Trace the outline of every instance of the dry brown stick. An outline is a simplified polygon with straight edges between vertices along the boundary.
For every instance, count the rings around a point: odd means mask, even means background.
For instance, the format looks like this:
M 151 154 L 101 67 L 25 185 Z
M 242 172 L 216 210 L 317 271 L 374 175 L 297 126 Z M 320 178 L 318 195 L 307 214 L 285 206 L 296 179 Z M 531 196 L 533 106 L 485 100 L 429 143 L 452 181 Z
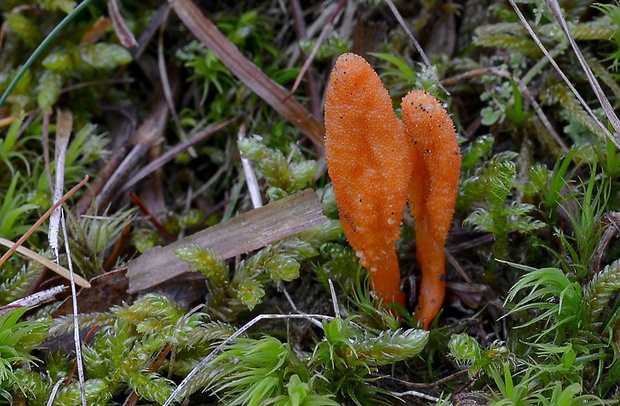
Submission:
M 335 21 L 340 14 L 343 10 L 347 0 L 340 0 L 336 9 L 330 18 L 327 23 L 322 29 L 317 39 L 316 43 L 312 49 L 310 54 L 306 57 L 303 65 L 295 81 L 291 90 L 294 93 L 299 85 L 304 75 L 305 75 L 316 56 L 320 48 L 320 47 L 327 38 L 327 35 L 332 31 Z
M 306 88 L 310 101 L 311 110 L 315 117 L 321 117 L 321 97 L 318 86 L 317 80 L 317 76 L 314 71 L 309 70 L 306 75 L 307 81 Z M 301 7 L 300 0 L 290 0 L 290 4 L 293 17 L 295 31 L 298 39 L 301 40 L 306 37 L 306 27 L 303 16 L 303 11 Z M 307 55 L 301 50 L 301 60 L 303 64 L 307 58 Z
M 3 46 L 4 42 L 5 34 L 7 30 L 8 25 L 8 21 L 5 20 L 0 26 L 0 51 L 2 51 Z
M 169 14 L 169 12 L 167 12 L 164 17 L 163 23 L 160 27 L 157 45 L 157 60 L 159 71 L 159 77 L 163 94 L 168 105 L 168 109 L 178 132 L 180 139 L 184 142 L 188 142 L 188 136 L 182 124 L 175 107 L 174 94 L 175 93 L 172 89 L 169 78 L 169 70 L 174 74 L 178 74 L 175 64 L 169 64 L 169 67 L 166 66 L 166 62 L 164 48 L 164 39 L 165 29 Z M 190 156 L 194 159 L 198 158 L 198 154 L 192 146 L 188 150 Z
M 168 0 L 171 6 L 188 29 L 216 55 L 230 70 L 234 74 L 254 92 L 302 132 L 319 148 L 323 148 L 324 127 L 312 114 L 290 95 L 288 91 L 271 79 L 241 53 L 237 47 L 224 35 L 217 28 L 201 11 L 192 0 Z
M 405 32 L 414 45 L 416 49 L 420 55 L 424 63 L 429 70 L 431 75 L 441 90 L 442 89 L 449 97 L 450 92 L 444 87 L 439 78 L 435 69 L 431 63 L 423 49 L 411 31 L 398 10 L 392 0 L 384 0 Z
M 50 188 L 50 193 L 53 194 L 53 184 L 51 170 L 51 162 L 49 146 L 49 130 L 50 118 L 52 113 L 52 109 L 48 108 L 43 114 L 42 123 L 42 140 L 43 152 L 44 166 L 49 188 Z
M 73 129 L 73 116 L 70 110 L 58 108 L 56 114 L 57 120 L 56 131 L 55 154 L 55 180 L 53 184 L 52 201 L 55 202 L 61 198 L 64 190 L 65 171 L 66 153 L 68 148 L 70 136 Z M 61 211 L 59 207 L 58 209 L 54 211 L 50 217 L 49 230 L 48 235 L 49 245 L 52 251 L 58 254 L 58 245 L 61 215 Z
M 6 305 L 0 306 L 0 316 L 11 310 L 18 308 L 25 307 L 33 308 L 52 301 L 55 300 L 55 296 L 68 288 L 65 286 L 55 286 L 55 287 L 31 294 L 16 300 Z
M 85 214 L 92 203 L 97 210 L 106 208 L 114 196 L 123 191 L 122 186 L 127 179 L 147 154 L 151 147 L 162 140 L 169 113 L 169 109 L 160 84 L 155 93 L 154 101 L 148 116 L 140 126 L 130 137 L 126 144 L 115 150 L 112 156 L 98 174 L 95 180 L 74 207 L 74 214 L 79 215 Z M 171 89 L 174 95 L 178 91 L 180 78 L 175 74 L 175 81 L 171 83 Z
M 99 171 L 96 177 L 82 196 L 75 205 L 73 210 L 75 214 L 79 216 L 86 213 L 94 197 L 98 195 L 101 190 L 105 185 L 111 175 L 116 171 L 127 155 L 128 151 L 128 146 L 122 146 L 115 149 L 113 153 L 102 168 Z
M 151 213 L 147 207 L 140 199 L 135 193 L 131 193 L 130 198 L 133 204 L 137 206 L 140 211 L 161 234 L 169 242 L 174 242 L 176 238 L 172 235 L 158 219 L 153 215 Z
M 324 223 L 327 219 L 322 213 L 322 207 L 314 190 L 308 189 L 301 192 L 238 216 L 230 220 L 211 227 L 164 247 L 155 247 L 128 264 L 129 293 L 133 293 L 156 285 L 171 279 L 188 271 L 188 265 L 173 253 L 176 249 L 193 245 L 212 249 L 223 258 L 230 258 L 262 247 L 304 230 Z
M 145 166 L 122 186 L 121 193 L 128 190 L 137 183 L 148 176 L 153 172 L 172 160 L 182 152 L 187 149 L 205 140 L 239 119 L 241 116 L 237 116 L 213 126 L 209 126 L 186 142 L 182 142 L 155 159 Z
M 620 233 L 620 212 L 608 212 L 603 215 L 600 222 L 597 226 L 604 230 L 602 234 L 595 254 L 589 268 L 589 276 L 592 277 L 600 271 L 602 258 L 607 253 L 607 249 L 612 239 Z
M 149 20 L 147 25 L 143 32 L 140 35 L 138 39 L 138 47 L 130 50 L 135 60 L 139 63 L 142 56 L 147 46 L 155 35 L 166 16 L 170 7 L 167 3 L 164 3 L 154 12 Z
M 426 389 L 436 387 L 455 379 L 467 375 L 469 371 L 467 370 L 461 370 L 439 379 L 433 382 L 427 383 L 417 383 L 411 382 L 393 377 L 388 377 L 375 373 L 369 375 L 378 378 L 388 379 L 401 384 L 414 388 Z
M 78 202 L 75 207 L 74 212 L 79 215 L 86 213 L 92 202 L 98 210 L 106 207 L 112 199 L 121 189 L 124 182 L 138 164 L 146 155 L 153 144 L 160 141 L 168 116 L 168 107 L 164 98 L 159 98 L 147 118 L 131 137 L 129 141 L 132 147 L 124 146 L 117 150 L 104 168 L 100 171 L 96 180 Z
M 147 369 L 147 371 L 151 373 L 156 372 L 160 368 L 167 356 L 172 350 L 172 346 L 170 343 L 166 343 L 158 352 Z M 135 406 L 141 397 L 134 389 L 126 399 L 123 406 Z

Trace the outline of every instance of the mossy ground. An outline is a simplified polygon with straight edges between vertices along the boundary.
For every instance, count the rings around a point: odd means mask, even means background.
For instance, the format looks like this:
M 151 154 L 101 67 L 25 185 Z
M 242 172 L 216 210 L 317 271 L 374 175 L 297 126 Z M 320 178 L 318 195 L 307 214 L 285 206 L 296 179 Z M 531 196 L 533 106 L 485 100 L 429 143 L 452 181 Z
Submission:
M 91 182 L 65 205 L 72 269 L 94 283 L 79 299 L 86 398 L 89 404 L 165 404 L 177 387 L 190 404 L 262 405 L 413 404 L 474 400 L 480 404 L 613 404 L 619 396 L 620 364 L 618 357 L 619 224 L 620 154 L 616 140 L 607 136 L 609 122 L 547 2 L 535 1 L 518 4 L 537 35 L 593 111 L 591 116 L 539 49 L 509 3 L 476 0 L 399 2 L 394 5 L 432 63 L 428 67 L 387 3 L 371 1 L 283 2 L 120 2 L 120 16 L 103 1 L 91 1 L 52 39 L 49 32 L 77 7 L 73 1 L 3 1 L 3 22 L 0 28 L 0 91 L 8 96 L 0 107 L 0 237 L 17 240 L 52 204 L 58 156 L 64 156 L 64 191 L 89 175 Z M 350 50 L 364 55 L 379 73 L 396 104 L 411 89 L 425 89 L 443 101 L 457 128 L 463 158 L 457 208 L 446 247 L 448 288 L 443 310 L 428 335 L 415 328 L 413 318 L 397 319 L 373 306 L 366 277 L 340 230 L 322 145 L 322 105 L 329 72 L 336 57 Z M 16 404 L 81 404 L 80 384 L 74 366 L 73 331 L 70 303 L 54 302 L 0 316 L 0 404 Z M 149 248 L 170 243 L 253 210 L 252 187 L 266 204 L 309 188 L 316 190 L 329 222 L 255 251 L 223 259 L 215 252 L 191 245 L 175 252 L 196 271 L 171 280 L 153 290 L 129 293 L 125 267 Z M 619 105 L 620 6 L 567 0 L 560 4 L 576 41 L 613 107 Z M 36 262 L 14 254 L 0 270 L 0 305 L 64 283 Z M 398 248 L 404 289 L 414 305 L 419 281 L 413 220 L 406 215 Z M 29 237 L 25 246 L 50 256 L 46 224 Z M 218 27 L 226 40 L 201 25 L 189 23 L 201 13 Z M 232 343 L 225 340 L 260 314 L 263 318 Z M 295 92 L 287 96 L 308 57 L 312 60 Z M 282 320 L 265 315 L 291 313 L 321 315 Z M 25 61 L 46 39 L 51 40 L 28 68 Z M 253 180 L 243 168 L 241 157 L 249 159 L 259 179 Z M 127 47 L 121 24 L 136 37 L 138 46 Z M 62 236 L 59 262 L 70 266 Z M 60 147 L 69 127 L 67 152 Z M 22 77 L 8 93 L 13 78 Z M 180 18 L 195 3 L 197 9 Z

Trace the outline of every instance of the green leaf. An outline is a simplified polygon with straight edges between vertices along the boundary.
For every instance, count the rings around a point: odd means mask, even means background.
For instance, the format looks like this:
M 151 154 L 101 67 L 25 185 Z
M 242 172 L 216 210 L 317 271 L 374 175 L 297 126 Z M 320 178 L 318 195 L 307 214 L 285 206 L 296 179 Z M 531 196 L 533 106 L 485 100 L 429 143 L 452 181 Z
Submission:
M 383 331 L 375 337 L 368 338 L 354 342 L 355 351 L 358 359 L 366 362 L 370 365 L 385 365 L 411 358 L 419 354 L 425 347 L 428 342 L 429 332 L 421 329 L 413 329 L 403 330 L 399 329 L 395 331 Z
M 78 49 L 76 57 L 77 57 L 76 64 L 82 62 L 94 69 L 99 69 L 110 70 L 129 63 L 132 61 L 132 57 L 129 51 L 121 45 L 101 43 L 96 44 L 83 46 Z
M 33 20 L 26 17 L 24 14 L 16 12 L 4 12 L 3 17 L 6 21 L 8 23 L 9 29 L 12 33 L 19 36 L 29 47 L 33 48 L 42 41 L 43 35 L 39 27 L 35 24 Z
M 489 159 L 495 139 L 492 135 L 483 135 L 476 138 L 462 154 L 462 158 L 461 167 L 464 172 L 471 170 L 484 159 Z
M 481 122 L 484 125 L 489 126 L 493 125 L 499 121 L 502 115 L 502 112 L 492 108 L 493 107 L 485 107 L 480 111 L 482 119 Z
M 262 284 L 256 281 L 250 280 L 245 280 L 239 284 L 236 292 L 236 296 L 240 302 L 244 305 L 248 307 L 248 309 L 253 310 L 255 306 L 261 303 L 264 296 L 265 292 L 264 288 Z
M 39 108 L 44 111 L 56 104 L 59 98 L 64 81 L 62 75 L 51 70 L 46 70 L 43 74 L 40 80 L 40 83 L 37 94 L 37 103 Z
M 60 10 L 67 14 L 71 13 L 76 7 L 76 2 L 71 0 L 42 0 L 41 2 L 43 7 L 47 10 L 51 11 Z
M 197 245 L 191 245 L 174 250 L 175 255 L 189 264 L 189 270 L 192 272 L 199 272 L 219 286 L 225 284 L 228 280 L 228 270 L 225 261 L 213 250 L 208 248 L 204 249 Z
M 269 186 L 281 189 L 288 194 L 294 193 L 306 187 L 312 182 L 318 167 L 315 161 L 301 161 L 289 163 L 281 150 L 270 148 L 263 144 L 263 138 L 255 135 L 238 141 L 238 147 L 243 157 L 254 161 L 256 170 L 262 175 Z M 282 193 L 278 192 L 276 198 Z
M 275 255 L 265 263 L 265 268 L 269 271 L 271 279 L 275 281 L 279 281 L 281 280 L 289 282 L 299 277 L 300 263 L 289 255 L 281 254 L 279 255 Z
M 381 60 L 383 60 L 395 65 L 399 72 L 399 76 L 405 79 L 412 81 L 416 78 L 416 73 L 409 63 L 402 59 L 392 54 L 386 53 L 371 53 L 371 55 Z
M 45 68 L 56 71 L 67 71 L 73 69 L 73 61 L 71 55 L 64 51 L 52 53 L 45 57 L 41 63 Z

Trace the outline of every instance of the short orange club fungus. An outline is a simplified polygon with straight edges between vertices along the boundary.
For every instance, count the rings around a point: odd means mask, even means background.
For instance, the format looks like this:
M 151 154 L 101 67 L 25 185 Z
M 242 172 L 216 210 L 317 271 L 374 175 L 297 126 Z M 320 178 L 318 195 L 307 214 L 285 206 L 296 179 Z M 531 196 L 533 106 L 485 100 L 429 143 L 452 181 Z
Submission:
M 445 296 L 445 263 L 444 246 L 452 220 L 458 189 L 461 157 L 454 126 L 452 121 L 438 100 L 423 90 L 415 90 L 408 93 L 403 99 L 401 105 L 402 115 L 406 130 L 413 146 L 413 159 L 410 171 L 411 181 L 409 196 L 410 209 L 416 223 L 416 256 L 422 272 L 422 279 L 418 304 L 415 311 L 417 320 L 422 322 L 426 330 L 439 311 Z
M 400 225 L 409 190 L 409 180 L 411 176 L 411 144 L 405 133 L 403 124 L 397 117 L 392 107 L 392 100 L 377 74 L 363 58 L 347 52 L 339 57 L 331 73 L 325 100 L 326 158 L 343 229 L 348 240 L 364 267 L 369 271 L 371 287 L 378 298 L 385 303 L 405 303 L 405 294 L 399 289 L 400 275 L 395 245 L 400 235 Z

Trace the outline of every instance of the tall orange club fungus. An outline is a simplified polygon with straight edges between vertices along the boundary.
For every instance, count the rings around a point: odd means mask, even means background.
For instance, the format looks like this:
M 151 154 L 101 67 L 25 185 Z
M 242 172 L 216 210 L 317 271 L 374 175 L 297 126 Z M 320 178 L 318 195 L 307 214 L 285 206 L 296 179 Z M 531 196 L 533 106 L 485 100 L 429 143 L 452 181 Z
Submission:
M 452 121 L 437 99 L 423 90 L 415 90 L 408 93 L 403 99 L 401 104 L 402 116 L 407 133 L 413 146 L 413 158 L 411 168 L 411 184 L 409 194 L 410 209 L 416 223 L 416 256 L 422 272 L 422 279 L 415 319 L 422 321 L 426 330 L 439 311 L 445 296 L 445 263 L 444 246 L 452 220 L 458 191 L 461 157 L 454 126 Z
M 405 134 L 403 125 L 394 112 L 391 99 L 377 74 L 363 58 L 347 52 L 339 57 L 332 71 L 327 89 L 325 102 L 326 158 L 343 229 L 348 241 L 360 259 L 362 265 L 369 271 L 371 286 L 376 296 L 384 303 L 405 303 L 405 294 L 399 289 L 400 275 L 395 246 L 400 234 L 400 225 L 409 190 L 410 169 L 412 156 L 411 144 Z

